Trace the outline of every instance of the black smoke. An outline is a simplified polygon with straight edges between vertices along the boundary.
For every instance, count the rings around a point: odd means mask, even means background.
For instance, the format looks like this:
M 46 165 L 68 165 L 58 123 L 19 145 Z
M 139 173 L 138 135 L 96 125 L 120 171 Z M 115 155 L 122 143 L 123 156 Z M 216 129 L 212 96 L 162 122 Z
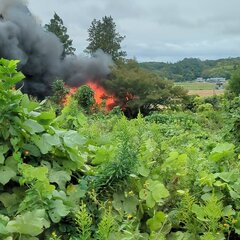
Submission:
M 90 79 L 101 79 L 109 73 L 109 67 L 111 64 L 111 58 L 100 51 L 95 54 L 95 56 L 90 58 L 86 57 L 69 56 L 62 60 L 61 57 L 63 47 L 59 39 L 52 33 L 48 32 L 39 24 L 34 16 L 30 12 L 24 0 L 0 0 L 0 57 L 11 59 L 17 59 L 21 61 L 19 68 L 27 78 L 24 82 L 22 90 L 27 93 L 37 97 L 41 99 L 51 94 L 51 90 L 52 82 L 57 79 L 63 79 L 67 85 L 74 86 L 79 86 L 86 81 Z

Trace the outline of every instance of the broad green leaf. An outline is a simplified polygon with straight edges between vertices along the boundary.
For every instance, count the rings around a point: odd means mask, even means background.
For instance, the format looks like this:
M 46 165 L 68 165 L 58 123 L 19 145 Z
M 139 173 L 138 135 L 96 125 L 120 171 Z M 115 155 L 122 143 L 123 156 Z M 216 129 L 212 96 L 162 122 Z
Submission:
M 138 204 L 138 199 L 136 197 L 132 196 L 133 197 L 128 197 L 124 199 L 123 203 L 123 207 L 124 211 L 130 214 L 130 213 L 134 213 L 136 212 L 136 208 Z
M 23 128 L 27 131 L 32 134 L 36 133 L 40 133 L 44 131 L 44 130 L 43 126 L 38 123 L 38 122 L 31 119 L 29 119 L 25 121 L 22 125 Z
M 46 112 L 41 112 L 40 114 L 36 119 L 40 122 L 44 124 L 46 121 L 48 124 L 49 120 L 53 120 L 56 116 L 55 112 L 53 111 L 50 111 Z
M 44 227 L 47 228 L 49 227 L 49 224 L 44 217 L 45 217 L 45 210 L 39 209 L 31 212 L 27 212 L 17 216 L 14 220 L 9 221 L 6 228 L 7 228 L 8 232 L 13 233 L 17 233 L 24 234 L 32 236 L 36 236 L 40 234 L 43 231 Z
M 51 152 L 52 146 L 52 145 L 45 141 L 44 137 L 42 135 L 41 137 L 36 135 L 32 138 L 33 141 L 40 150 L 42 154 L 47 154 L 50 150 Z
M 53 169 L 52 168 L 49 172 L 49 181 L 52 183 L 53 182 L 57 183 L 60 189 L 65 189 L 65 186 L 68 181 L 70 181 L 71 177 L 69 173 L 65 171 L 56 171 Z
M 64 143 L 67 147 L 74 148 L 75 146 L 79 146 L 84 144 L 86 141 L 86 139 L 78 133 L 76 131 L 70 130 L 66 132 L 63 137 Z
M 3 153 L 0 152 L 0 164 L 3 164 L 5 159 Z
M 52 195 L 55 200 L 58 199 L 63 200 L 61 201 L 66 201 L 67 199 L 66 193 L 64 191 L 60 191 L 54 190 L 52 193 Z
M 153 216 L 154 217 L 147 220 L 147 224 L 151 231 L 155 231 L 159 230 L 162 226 L 162 225 L 166 218 L 166 216 L 163 212 L 159 211 L 161 212 L 158 212 Z
M 36 179 L 42 182 L 46 181 L 48 182 L 47 176 L 48 172 L 48 168 L 44 166 L 42 167 L 34 167 L 31 165 L 26 164 L 22 164 L 21 166 L 22 174 L 22 178 L 20 179 L 20 183 L 23 184 L 27 182 L 31 182 Z
M 18 196 L 14 193 L 11 194 L 7 192 L 3 192 L 5 193 L 0 194 L 0 200 L 3 204 L 5 208 L 8 208 L 14 205 L 19 202 Z
M 10 180 L 12 178 L 16 176 L 16 172 L 14 170 L 7 166 L 0 166 L 0 183 L 4 185 L 8 183 Z
M 138 168 L 138 173 L 143 176 L 146 177 L 148 177 L 150 173 L 149 167 L 148 169 L 145 165 L 145 164 L 142 163 Z
M 32 111 L 38 107 L 39 105 L 38 103 L 34 101 L 30 101 L 28 95 L 26 94 L 24 94 L 22 98 L 21 104 L 24 109 L 25 107 L 28 111 L 28 112 Z
M 240 179 L 239 179 L 232 185 L 231 186 L 234 190 L 235 191 L 239 194 L 240 194 Z
M 236 213 L 234 209 L 233 210 L 231 205 L 229 205 L 225 207 L 224 208 L 222 212 L 222 216 L 230 217 L 229 216 L 235 215 L 235 213 Z
M 218 144 L 212 151 L 209 157 L 211 159 L 209 160 L 218 161 L 233 154 L 234 152 L 235 146 L 233 144 L 227 143 L 221 143 L 223 144 Z
M 152 194 L 148 194 L 148 195 L 146 199 L 146 203 L 147 207 L 152 208 L 154 207 L 156 202 L 155 201 L 152 196 Z
M 4 155 L 4 154 L 8 152 L 9 149 L 7 145 L 1 145 L 0 148 L 0 164 L 3 164 L 5 160 Z
M 123 210 L 123 206 L 124 196 L 125 195 L 121 194 L 114 193 L 113 196 L 113 200 L 112 204 L 114 208 L 118 211 L 119 211 Z
M 50 206 L 50 210 L 48 212 L 51 219 L 54 223 L 57 223 L 62 219 L 60 218 L 66 216 L 69 212 L 69 210 L 66 205 L 65 206 L 62 200 L 56 200 L 52 202 Z
M 40 152 L 39 148 L 32 144 L 26 144 L 23 146 L 23 150 L 29 151 L 29 155 L 31 155 L 35 157 L 39 157 L 41 156 L 41 152 Z
M 240 195 L 234 191 L 230 189 L 229 192 L 230 196 L 235 200 L 239 198 L 240 198 Z
M 223 172 L 215 174 L 215 176 L 220 178 L 226 182 L 234 182 L 238 180 L 239 174 L 238 172 L 234 171 L 230 172 Z
M 114 153 L 114 147 L 112 146 L 101 146 L 99 149 L 98 147 L 95 153 L 94 160 L 93 158 L 92 163 L 98 165 L 102 163 L 111 161 L 112 157 L 113 159 Z
M 6 228 L 7 224 L 9 221 L 9 217 L 2 215 L 0 215 L 0 235 L 3 234 L 3 235 L 7 235 L 8 232 Z
M 157 202 L 161 200 L 163 198 L 165 198 L 169 196 L 169 192 L 168 191 L 162 183 L 157 183 L 152 189 L 152 193 L 153 199 Z
M 197 218 L 202 221 L 206 221 L 205 216 L 205 214 L 204 209 L 196 204 L 193 204 L 192 208 L 192 212 L 196 214 Z
M 42 135 L 43 141 L 46 141 L 49 145 L 53 146 L 57 146 L 61 144 L 59 136 L 57 135 L 44 134 Z
M 146 200 L 148 196 L 150 193 L 147 189 L 141 189 L 139 193 L 139 195 L 140 199 L 145 200 Z

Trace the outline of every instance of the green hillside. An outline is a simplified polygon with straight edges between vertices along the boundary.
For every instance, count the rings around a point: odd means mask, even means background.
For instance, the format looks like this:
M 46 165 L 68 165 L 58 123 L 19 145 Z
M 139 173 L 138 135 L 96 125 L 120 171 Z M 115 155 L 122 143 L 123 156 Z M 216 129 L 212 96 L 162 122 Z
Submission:
M 231 58 L 215 60 L 205 60 L 203 61 L 199 59 L 195 58 L 186 58 L 176 63 L 151 62 L 146 62 L 140 63 L 140 66 L 145 69 L 156 72 L 161 76 L 178 82 L 186 81 L 190 81 L 194 80 L 199 77 L 207 78 L 216 77 L 223 77 L 227 79 L 231 77 L 232 72 L 237 69 L 240 64 L 240 57 L 236 58 Z

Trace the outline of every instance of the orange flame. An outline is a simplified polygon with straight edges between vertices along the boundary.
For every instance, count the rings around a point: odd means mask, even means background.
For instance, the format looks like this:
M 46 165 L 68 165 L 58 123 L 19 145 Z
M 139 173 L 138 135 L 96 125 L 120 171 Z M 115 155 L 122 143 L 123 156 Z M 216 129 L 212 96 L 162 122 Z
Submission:
M 69 90 L 69 93 L 63 98 L 62 102 L 63 106 L 67 106 L 70 102 L 71 96 L 76 93 L 78 88 L 76 87 L 70 87 L 66 85 L 66 86 Z
M 97 82 L 88 81 L 87 84 L 94 92 L 94 97 L 97 104 L 101 106 L 105 100 L 106 110 L 110 110 L 113 105 L 114 105 L 115 101 L 115 100 L 114 96 L 108 94 L 104 88 L 96 83 Z
M 101 109 L 102 106 L 104 102 L 106 110 L 110 111 L 113 105 L 114 107 L 115 100 L 114 96 L 108 94 L 104 88 L 96 83 L 97 82 L 89 81 L 85 84 L 88 85 L 94 92 L 94 97 L 97 104 Z M 70 87 L 66 86 L 69 88 L 69 92 L 63 101 L 63 105 L 65 106 L 69 104 L 70 99 L 72 95 L 76 93 L 78 89 L 78 87 Z

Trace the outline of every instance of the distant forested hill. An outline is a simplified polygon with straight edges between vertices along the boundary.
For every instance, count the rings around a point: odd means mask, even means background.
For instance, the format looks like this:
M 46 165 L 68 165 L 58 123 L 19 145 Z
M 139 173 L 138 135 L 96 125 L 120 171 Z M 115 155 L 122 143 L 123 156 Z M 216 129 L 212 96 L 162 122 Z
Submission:
M 199 77 L 207 78 L 214 77 L 223 77 L 227 79 L 231 77 L 232 72 L 237 69 L 240 65 L 240 57 L 236 58 L 231 58 L 215 60 L 206 60 L 202 61 L 196 58 L 186 58 L 176 63 L 151 62 L 147 62 L 139 63 L 141 67 L 148 70 L 153 71 L 157 73 L 163 77 L 172 80 L 180 82 L 185 81 L 190 81 L 194 80 Z

